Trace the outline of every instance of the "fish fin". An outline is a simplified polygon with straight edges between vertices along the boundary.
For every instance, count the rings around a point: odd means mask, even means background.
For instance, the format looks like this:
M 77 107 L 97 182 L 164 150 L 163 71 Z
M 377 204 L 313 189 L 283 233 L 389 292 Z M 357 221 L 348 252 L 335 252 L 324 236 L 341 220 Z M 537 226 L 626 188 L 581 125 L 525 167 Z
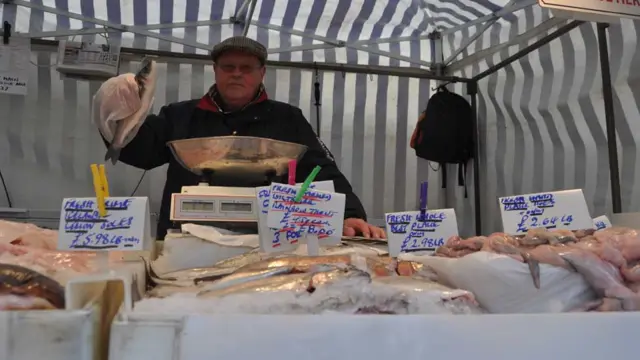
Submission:
M 566 257 L 561 254 L 560 255 L 561 257 L 570 268 L 574 271 L 578 273 L 579 272 L 577 268 L 574 264 L 573 261 Z
M 540 264 L 538 260 L 531 256 L 531 254 L 525 251 L 522 255 L 524 260 L 528 267 L 535 287 L 540 290 Z
M 107 161 L 107 160 L 111 160 L 112 164 L 114 165 L 118 162 L 121 150 L 116 148 L 112 146 L 110 146 L 106 152 L 104 160 Z

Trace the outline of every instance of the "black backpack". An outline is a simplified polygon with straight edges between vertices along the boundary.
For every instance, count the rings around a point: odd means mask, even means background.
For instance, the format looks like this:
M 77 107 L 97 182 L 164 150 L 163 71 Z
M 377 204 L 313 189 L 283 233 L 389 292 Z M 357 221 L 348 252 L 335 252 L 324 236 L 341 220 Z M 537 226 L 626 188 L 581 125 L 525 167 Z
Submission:
M 416 156 L 430 161 L 439 163 L 442 170 L 443 188 L 446 188 L 447 179 L 446 164 L 458 164 L 458 184 L 465 187 L 465 199 L 467 195 L 467 190 L 465 182 L 466 166 L 469 160 L 473 158 L 474 137 L 473 126 L 474 117 L 472 109 L 468 101 L 463 97 L 450 91 L 443 87 L 438 90 L 429 100 L 425 111 L 421 114 L 411 139 L 411 147 L 415 150 Z

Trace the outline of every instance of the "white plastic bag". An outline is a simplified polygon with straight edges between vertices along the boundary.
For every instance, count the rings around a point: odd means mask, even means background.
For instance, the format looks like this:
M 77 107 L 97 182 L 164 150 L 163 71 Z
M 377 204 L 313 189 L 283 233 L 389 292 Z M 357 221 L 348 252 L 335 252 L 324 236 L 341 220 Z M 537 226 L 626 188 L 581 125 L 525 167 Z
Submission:
M 455 259 L 432 256 L 407 256 L 403 254 L 399 257 L 405 260 L 418 261 L 432 268 L 438 275 L 440 281 L 453 288 L 464 289 L 472 292 L 482 307 L 491 313 L 555 313 L 572 311 L 581 307 L 595 299 L 595 295 L 588 284 L 580 274 L 546 264 L 540 264 L 540 289 L 535 288 L 527 264 L 521 263 L 507 256 L 482 251 Z
M 213 242 L 225 246 L 244 247 L 259 248 L 259 238 L 257 234 L 239 234 L 224 229 L 220 229 L 215 227 L 195 224 L 182 224 L 182 230 L 184 233 L 188 233 L 204 240 Z
M 138 84 L 133 73 L 127 73 L 109 79 L 103 83 L 94 96 L 92 102 L 92 120 L 95 125 L 108 142 L 112 142 L 114 135 L 117 121 L 122 120 L 134 114 L 141 109 L 142 105 Z

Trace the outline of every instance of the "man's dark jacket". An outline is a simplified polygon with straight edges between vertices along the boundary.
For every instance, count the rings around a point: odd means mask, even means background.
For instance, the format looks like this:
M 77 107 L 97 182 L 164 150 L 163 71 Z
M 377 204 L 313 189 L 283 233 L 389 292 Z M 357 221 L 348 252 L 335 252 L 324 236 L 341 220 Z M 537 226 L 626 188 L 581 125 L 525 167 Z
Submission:
M 315 180 L 334 180 L 335 191 L 346 195 L 346 203 L 345 218 L 358 218 L 366 220 L 366 214 L 360 201 L 354 193 L 349 182 L 337 167 L 332 155 L 317 136 L 299 108 L 280 102 L 267 99 L 266 93 L 262 92 L 253 103 L 242 110 L 234 112 L 224 112 L 220 105 L 221 101 L 213 91 L 200 99 L 192 100 L 170 104 L 161 108 L 159 115 L 149 115 L 132 141 L 121 151 L 119 160 L 134 167 L 147 170 L 169 163 L 163 194 L 156 237 L 162 240 L 169 229 L 173 227 L 169 218 L 171 193 L 180 193 L 182 186 L 197 185 L 201 178 L 181 166 L 172 155 L 167 142 L 180 139 L 219 136 L 249 136 L 267 138 L 306 145 L 308 150 L 297 165 L 296 182 L 302 182 L 317 164 L 323 168 Z M 253 187 L 267 185 L 263 183 L 242 182 L 239 178 L 232 186 Z M 220 184 L 213 185 L 230 186 L 228 183 Z

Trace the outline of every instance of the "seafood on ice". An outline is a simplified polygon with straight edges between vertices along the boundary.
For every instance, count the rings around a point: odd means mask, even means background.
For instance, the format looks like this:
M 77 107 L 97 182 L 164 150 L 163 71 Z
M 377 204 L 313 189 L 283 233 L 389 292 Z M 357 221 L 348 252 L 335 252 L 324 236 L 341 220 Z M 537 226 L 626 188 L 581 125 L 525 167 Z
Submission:
M 560 230 L 532 229 L 522 236 L 512 236 L 502 233 L 495 233 L 486 237 L 481 236 L 464 239 L 457 237 L 449 238 L 444 245 L 436 250 L 435 255 L 440 257 L 455 258 L 462 258 L 478 252 L 488 252 L 502 255 L 526 264 L 529 270 L 534 287 L 539 288 L 544 285 L 545 278 L 541 278 L 540 269 L 541 265 L 548 265 L 580 274 L 598 299 L 588 308 L 592 310 L 609 311 L 640 311 L 640 293 L 638 293 L 640 278 L 640 235 L 638 230 L 614 227 L 597 231 L 593 230 L 570 231 Z
M 43 229 L 32 224 L 4 221 L 0 221 L 0 310 L 62 309 L 65 307 L 64 286 L 71 279 L 94 271 L 94 262 L 95 254 L 88 252 L 65 252 L 56 250 L 57 232 L 53 230 Z
M 421 264 L 404 261 L 397 261 L 387 256 L 360 255 L 361 248 L 355 246 L 352 253 L 345 252 L 347 245 L 343 244 L 336 255 L 323 255 L 314 257 L 292 254 L 267 255 L 256 252 L 249 252 L 211 265 L 205 270 L 210 274 L 219 274 L 232 270 L 227 275 L 200 281 L 196 274 L 187 269 L 180 271 L 181 278 L 171 283 L 156 282 L 157 286 L 147 293 L 148 297 L 134 305 L 134 311 L 145 312 L 182 313 L 186 312 L 205 313 L 258 313 L 309 314 L 333 311 L 356 314 L 362 313 L 391 314 L 430 313 L 463 314 L 482 312 L 473 295 L 467 291 L 449 288 L 432 280 L 433 274 Z M 323 253 L 331 253 L 331 248 L 326 248 Z

